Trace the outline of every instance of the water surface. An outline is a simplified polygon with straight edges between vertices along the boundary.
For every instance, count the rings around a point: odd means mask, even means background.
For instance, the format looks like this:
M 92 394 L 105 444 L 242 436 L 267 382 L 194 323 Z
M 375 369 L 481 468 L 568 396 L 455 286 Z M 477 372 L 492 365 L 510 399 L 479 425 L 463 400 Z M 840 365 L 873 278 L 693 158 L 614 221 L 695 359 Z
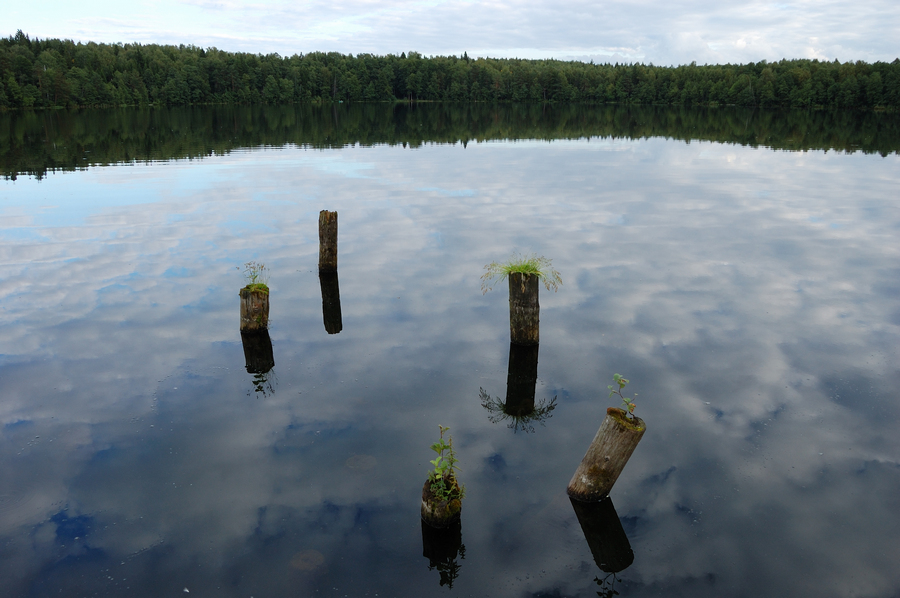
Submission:
M 593 596 L 611 589 L 628 596 L 895 596 L 900 590 L 900 444 L 897 437 L 900 327 L 900 220 L 897 153 L 790 152 L 746 145 L 609 135 L 584 139 L 472 141 L 465 143 L 238 146 L 197 159 L 136 161 L 10 178 L 0 184 L 0 572 L 9 596 L 89 595 L 314 596 Z M 605 390 L 615 372 L 627 376 L 649 430 L 610 495 L 635 561 L 613 578 L 600 569 L 564 489 L 612 401 Z M 480 293 L 481 268 L 516 251 L 549 256 L 565 281 L 557 293 L 543 291 L 535 401 L 546 413 L 523 423 L 483 406 L 505 401 L 510 354 L 506 289 Z M 467 491 L 454 567 L 424 557 L 418 502 L 439 424 L 450 427 Z M 249 260 L 264 261 L 270 270 L 272 370 L 249 372 L 238 324 L 239 268 Z M 317 262 L 317 218 L 322 208 L 339 211 L 340 334 L 326 331 Z

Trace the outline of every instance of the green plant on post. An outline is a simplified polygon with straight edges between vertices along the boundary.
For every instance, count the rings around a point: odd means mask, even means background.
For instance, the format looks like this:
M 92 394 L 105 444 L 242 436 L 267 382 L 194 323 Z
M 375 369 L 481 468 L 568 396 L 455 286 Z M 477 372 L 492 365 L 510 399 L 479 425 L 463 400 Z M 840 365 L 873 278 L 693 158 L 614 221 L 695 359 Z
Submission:
M 492 289 L 494 285 L 505 280 L 513 273 L 518 273 L 536 276 L 548 290 L 557 291 L 559 286 L 562 282 L 559 272 L 552 268 L 552 260 L 548 258 L 534 254 L 527 256 L 515 253 L 505 262 L 492 262 L 484 266 L 486 272 L 481 276 L 483 294 Z
M 463 500 L 465 493 L 465 488 L 459 484 L 456 478 L 456 473 L 459 469 L 456 465 L 458 461 L 452 446 L 452 439 L 449 435 L 446 443 L 443 436 L 450 428 L 439 425 L 440 433 L 439 441 L 431 445 L 430 449 L 437 453 L 437 457 L 429 462 L 435 467 L 429 474 L 428 480 L 432 493 L 441 501 Z
M 634 401 L 623 395 L 622 391 L 629 382 L 629 380 L 616 373 L 614 376 L 614 381 L 615 385 L 608 385 L 608 389 L 610 390 L 609 398 L 616 394 L 622 399 L 626 416 L 630 415 L 632 420 L 634 418 L 633 414 L 636 406 Z M 636 392 L 633 398 L 637 398 Z
M 267 285 L 268 281 L 268 271 L 264 263 L 255 261 L 251 261 L 244 264 L 244 276 L 247 283 L 245 287 L 252 291 L 261 291 L 267 294 L 269 290 Z

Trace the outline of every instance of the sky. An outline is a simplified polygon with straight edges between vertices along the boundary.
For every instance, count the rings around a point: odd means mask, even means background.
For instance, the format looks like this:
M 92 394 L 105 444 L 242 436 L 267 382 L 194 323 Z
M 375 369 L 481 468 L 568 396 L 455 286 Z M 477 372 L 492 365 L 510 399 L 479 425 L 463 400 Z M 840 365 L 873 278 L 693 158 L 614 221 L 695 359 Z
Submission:
M 900 4 L 895 0 L 852 2 L 845 0 L 804 0 L 777 2 L 757 0 L 616 0 L 601 2 L 575 0 L 559 3 L 546 0 L 341 0 L 333 3 L 322 0 L 162 0 L 127 2 L 108 0 L 86 0 L 77 3 L 60 0 L 0 0 L 6 36 L 20 29 L 31 37 L 70 39 L 83 42 L 185 44 L 261 54 L 276 53 L 286 56 L 317 51 L 334 51 L 346 54 L 369 53 L 379 55 L 416 51 L 426 56 L 467 54 L 471 57 L 549 58 L 603 62 L 639 62 L 660 65 L 742 63 L 800 58 L 848 61 L 891 61 L 900 56 Z

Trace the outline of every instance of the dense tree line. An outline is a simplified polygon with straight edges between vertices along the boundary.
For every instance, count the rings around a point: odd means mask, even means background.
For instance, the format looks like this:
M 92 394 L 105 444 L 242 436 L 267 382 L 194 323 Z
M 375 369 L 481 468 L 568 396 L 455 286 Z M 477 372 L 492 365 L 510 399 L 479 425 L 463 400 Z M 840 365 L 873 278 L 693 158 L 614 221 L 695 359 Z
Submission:
M 155 105 L 175 106 L 212 103 L 279 104 L 314 102 L 452 101 L 461 102 L 619 103 L 673 105 L 733 105 L 776 107 L 900 108 L 900 60 L 873 63 L 806 60 L 787 60 L 736 65 L 662 67 L 639 64 L 591 64 L 550 60 L 493 59 L 445 56 L 426 58 L 415 52 L 384 56 L 313 53 L 288 57 L 227 52 L 190 46 L 79 43 L 56 39 L 31 39 L 21 32 L 0 41 L 0 108 L 32 107 Z
M 900 115 L 867 111 L 764 110 L 736 107 L 719 108 L 612 105 L 607 106 L 462 103 L 391 104 L 362 103 L 348 104 L 277 106 L 255 105 L 225 105 L 202 107 L 85 109 L 42 111 L 8 111 L 0 115 L 0 176 L 11 180 L 22 174 L 40 178 L 50 171 L 82 169 L 97 165 L 203 157 L 224 154 L 238 148 L 279 147 L 288 144 L 319 148 L 385 144 L 417 147 L 427 143 L 468 143 L 492 140 L 631 139 L 661 137 L 689 142 L 697 140 L 790 150 L 832 150 L 886 155 L 900 153 Z

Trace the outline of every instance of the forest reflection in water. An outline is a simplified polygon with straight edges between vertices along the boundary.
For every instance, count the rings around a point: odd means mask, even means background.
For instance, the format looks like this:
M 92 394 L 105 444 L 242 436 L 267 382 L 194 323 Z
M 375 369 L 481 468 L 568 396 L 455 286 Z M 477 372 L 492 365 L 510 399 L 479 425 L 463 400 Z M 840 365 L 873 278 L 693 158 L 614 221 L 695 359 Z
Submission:
M 242 150 L 214 132 L 194 145 L 203 159 L 89 168 L 0 181 L 0 335 L 0 575 L 12 596 L 119 594 L 325 595 L 629 596 L 894 596 L 900 588 L 896 543 L 900 520 L 900 402 L 900 332 L 898 155 L 774 151 L 748 146 L 623 137 L 443 145 L 343 145 L 321 150 L 289 142 Z M 564 491 L 604 415 L 613 373 L 627 375 L 647 431 L 600 513 L 583 513 Z M 483 267 L 517 249 L 551 257 L 564 282 L 558 292 L 541 295 L 540 347 L 511 348 L 506 293 L 478 290 Z M 420 521 L 421 490 L 439 425 L 450 427 L 466 488 L 459 529 L 430 538 Z M 240 334 L 238 267 L 252 259 L 270 268 L 271 316 L 266 334 Z M 317 220 L 323 208 L 340 212 L 340 289 L 317 272 Z M 218 122 L 215 109 L 199 120 Z
M 48 172 L 139 161 L 200 158 L 250 147 L 279 147 L 289 144 L 325 149 L 382 144 L 418 147 L 427 143 L 463 143 L 497 140 L 609 138 L 636 139 L 655 137 L 714 142 L 797 151 L 817 150 L 874 153 L 884 156 L 900 151 L 900 114 L 865 111 L 786 111 L 731 107 L 711 108 L 681 108 L 630 105 L 424 104 L 364 104 L 273 106 L 210 106 L 187 108 L 143 108 L 25 111 L 0 112 L 0 175 L 10 179 L 25 174 L 43 177 Z

